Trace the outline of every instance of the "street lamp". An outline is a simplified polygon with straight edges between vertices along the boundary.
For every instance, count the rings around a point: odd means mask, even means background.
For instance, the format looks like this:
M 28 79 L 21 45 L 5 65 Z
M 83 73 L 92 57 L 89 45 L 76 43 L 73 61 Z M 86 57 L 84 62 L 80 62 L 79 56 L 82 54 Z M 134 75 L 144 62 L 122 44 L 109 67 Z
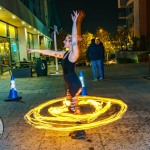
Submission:
M 54 31 L 54 48 L 56 52 L 57 50 L 57 42 L 56 33 L 59 34 L 58 31 L 58 29 L 56 25 L 54 25 L 54 28 L 52 28 Z M 56 70 L 55 74 L 51 74 L 54 75 L 59 75 L 60 73 L 59 74 L 58 63 L 58 58 L 55 58 Z
M 57 44 L 56 33 L 58 33 L 58 30 L 56 25 L 54 25 L 54 48 L 56 52 L 57 50 Z M 55 58 L 56 68 L 56 74 L 58 74 L 58 58 Z

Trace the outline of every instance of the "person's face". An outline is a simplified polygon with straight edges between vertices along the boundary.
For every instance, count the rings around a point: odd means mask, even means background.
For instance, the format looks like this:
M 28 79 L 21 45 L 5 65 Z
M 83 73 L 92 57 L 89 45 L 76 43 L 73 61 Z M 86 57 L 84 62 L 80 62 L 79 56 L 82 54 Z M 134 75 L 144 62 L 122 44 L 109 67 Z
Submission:
M 99 45 L 100 44 L 100 40 L 98 39 L 96 39 L 95 42 L 96 45 Z
M 64 46 L 65 48 L 69 48 L 71 44 L 71 42 L 69 38 L 70 37 L 66 37 L 64 41 L 63 40 Z

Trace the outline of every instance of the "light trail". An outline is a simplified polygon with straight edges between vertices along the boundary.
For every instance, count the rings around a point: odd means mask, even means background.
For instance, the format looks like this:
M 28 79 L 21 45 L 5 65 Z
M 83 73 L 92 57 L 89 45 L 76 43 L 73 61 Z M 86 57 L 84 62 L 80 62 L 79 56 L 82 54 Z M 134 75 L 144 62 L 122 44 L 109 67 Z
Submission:
M 123 101 L 116 99 L 99 97 L 91 96 L 80 96 L 79 99 L 79 105 L 81 109 L 81 113 L 80 115 L 76 115 L 72 114 L 68 111 L 68 107 L 63 104 L 67 102 L 66 101 L 65 97 L 60 98 L 51 100 L 42 104 L 35 108 L 30 110 L 24 117 L 27 122 L 37 128 L 47 129 L 60 131 L 71 131 L 88 129 L 98 127 L 112 122 L 117 120 L 121 118 L 126 111 L 127 110 L 127 106 Z

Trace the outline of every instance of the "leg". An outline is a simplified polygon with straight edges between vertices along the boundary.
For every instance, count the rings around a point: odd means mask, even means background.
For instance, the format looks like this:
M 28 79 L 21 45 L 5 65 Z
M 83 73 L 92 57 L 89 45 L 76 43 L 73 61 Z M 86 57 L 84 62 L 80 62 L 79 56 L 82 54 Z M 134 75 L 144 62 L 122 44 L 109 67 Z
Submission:
M 105 78 L 104 75 L 104 59 L 102 57 L 101 61 L 102 67 L 103 79 Z
M 97 74 L 96 65 L 96 61 L 91 61 L 92 66 L 92 70 L 94 78 L 94 80 L 97 80 Z
M 70 109 L 74 114 L 80 114 L 80 109 L 78 105 L 78 97 L 82 89 L 79 89 L 78 93 L 72 98 Z M 76 130 L 78 131 L 74 131 L 69 134 L 69 136 L 73 139 L 81 140 L 85 140 L 86 138 L 86 132 L 83 130 Z M 79 121 L 78 124 L 81 124 Z
M 66 94 L 66 100 L 71 100 L 72 98 L 71 94 L 70 93 L 69 89 L 67 89 Z
M 75 96 L 72 97 L 71 104 L 70 108 L 69 108 L 71 112 L 77 115 L 78 114 L 80 114 L 80 109 L 78 105 L 78 97 L 80 93 L 82 90 L 82 88 L 79 88 L 79 89 L 75 95 Z M 78 131 L 74 131 L 69 134 L 69 135 L 72 139 L 85 140 L 86 138 L 86 134 L 84 130 L 76 130 Z M 80 124 L 82 123 L 77 123 Z
M 64 102 L 62 103 L 66 106 L 69 107 L 72 99 L 72 97 L 68 88 L 67 87 L 66 94 L 66 98 Z
M 73 98 L 72 96 L 70 108 L 71 112 L 73 112 L 75 114 L 80 114 L 80 110 L 78 104 L 78 97 L 82 90 L 82 88 L 80 88 L 77 92 Z
M 99 71 L 100 79 L 101 79 L 105 78 L 103 77 L 103 73 L 102 60 L 97 60 L 96 63 L 97 61 L 98 71 Z

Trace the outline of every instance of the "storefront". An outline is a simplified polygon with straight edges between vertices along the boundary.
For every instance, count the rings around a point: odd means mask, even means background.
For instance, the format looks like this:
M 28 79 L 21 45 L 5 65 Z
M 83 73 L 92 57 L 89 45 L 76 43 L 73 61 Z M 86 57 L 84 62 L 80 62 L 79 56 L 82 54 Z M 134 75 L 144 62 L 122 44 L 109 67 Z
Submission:
M 19 55 L 17 36 L 17 29 L 15 27 L 0 21 L 0 64 L 8 65 L 12 62 L 18 62 L 19 60 Z
M 17 27 L 11 25 L 4 22 L 0 21 L 0 69 L 0 74 L 2 74 L 4 72 L 9 70 L 12 66 L 17 64 L 21 61 L 25 60 L 33 62 L 34 61 L 36 57 L 40 57 L 39 53 L 38 55 L 34 53 L 29 54 L 26 52 L 26 48 L 37 48 L 39 49 L 50 48 L 50 39 L 43 36 L 39 36 L 38 34 L 33 34 L 29 32 L 28 31 L 27 33 L 26 28 L 22 29 L 17 28 Z M 26 31 L 24 34 L 24 32 L 23 32 L 22 31 Z M 26 47 L 22 49 L 22 47 Z M 20 31 L 21 29 L 21 33 L 20 32 Z M 20 33 L 20 35 L 18 34 Z M 27 34 L 27 38 L 26 36 Z
M 36 62 L 36 58 L 37 58 L 41 57 L 39 53 L 34 53 L 28 54 L 27 52 L 27 48 L 38 49 L 50 49 L 51 44 L 51 40 L 49 36 L 50 35 L 49 30 L 49 26 L 47 26 L 33 13 L 19 0 L 17 0 L 11 1 L 11 5 L 8 5 L 9 1 L 10 0 L 3 0 L 1 1 L 0 2 L 0 74 L 1 74 L 9 69 L 6 68 L 12 69 L 13 65 L 15 65 L 15 67 L 20 67 L 19 63 L 25 60 L 32 63 L 32 62 Z M 21 9 L 16 9 L 16 8 L 20 8 Z M 47 12 L 43 12 L 44 14 Z

